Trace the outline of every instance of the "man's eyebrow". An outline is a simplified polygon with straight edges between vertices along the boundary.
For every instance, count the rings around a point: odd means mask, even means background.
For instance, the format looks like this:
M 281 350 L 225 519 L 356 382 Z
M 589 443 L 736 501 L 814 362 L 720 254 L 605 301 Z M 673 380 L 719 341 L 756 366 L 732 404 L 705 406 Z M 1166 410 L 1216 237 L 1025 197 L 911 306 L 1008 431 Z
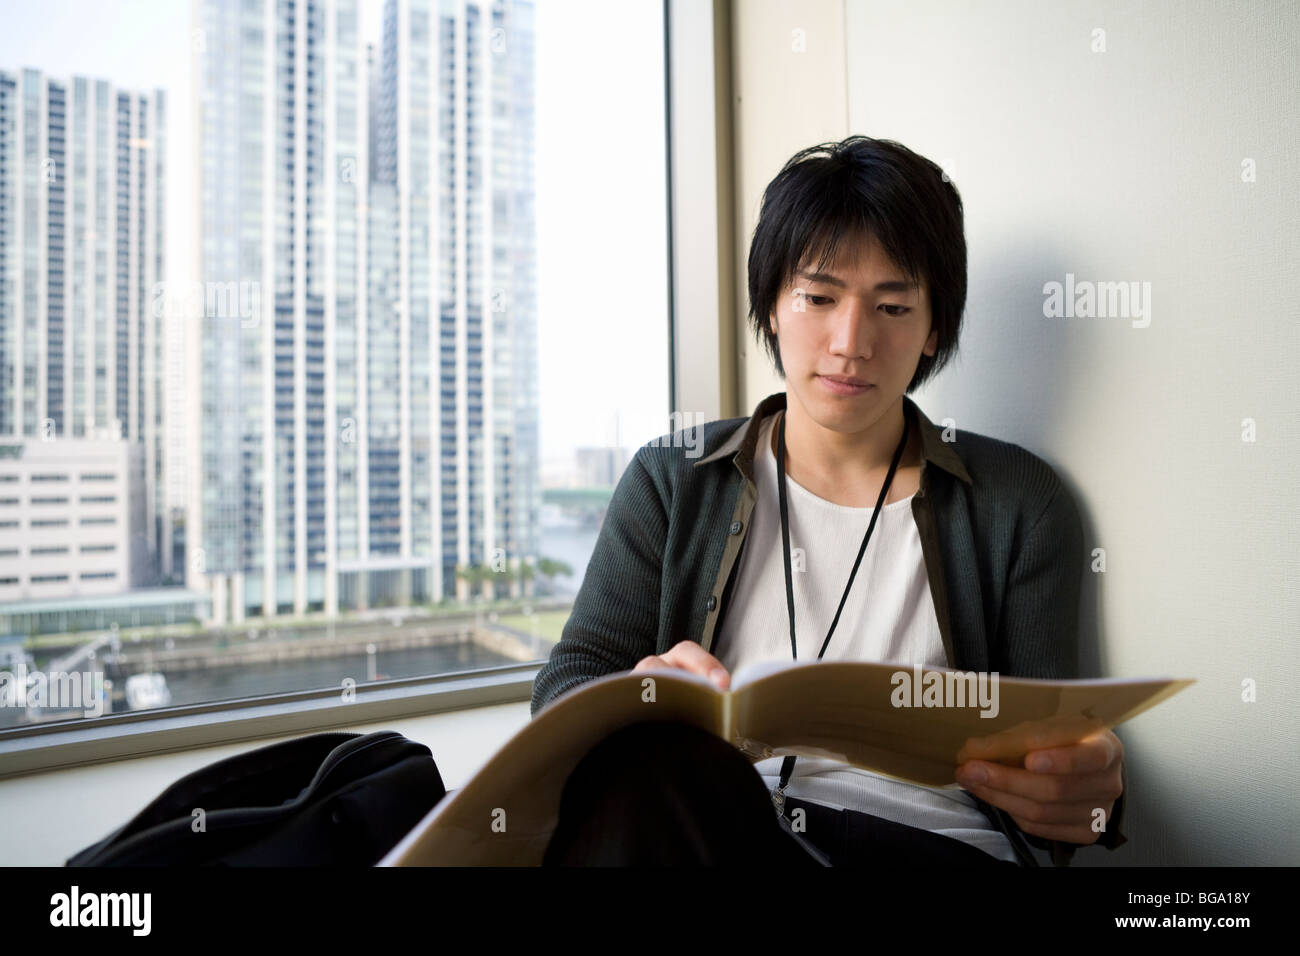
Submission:
M 797 275 L 809 281 L 821 283 L 847 289 L 847 283 L 833 274 L 800 270 Z M 918 289 L 918 283 L 901 280 L 887 280 L 876 284 L 873 291 L 882 292 L 909 292 Z

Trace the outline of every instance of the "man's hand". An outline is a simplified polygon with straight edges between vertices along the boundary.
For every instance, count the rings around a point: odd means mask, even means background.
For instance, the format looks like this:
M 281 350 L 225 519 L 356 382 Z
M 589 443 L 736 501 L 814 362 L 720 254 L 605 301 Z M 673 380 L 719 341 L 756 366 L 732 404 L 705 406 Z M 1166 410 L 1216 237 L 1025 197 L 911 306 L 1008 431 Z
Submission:
M 1094 844 L 1104 831 L 1092 829 L 1099 808 L 1108 823 L 1114 806 L 1123 789 L 1121 771 L 1124 745 L 1115 734 L 1107 730 L 1091 735 L 1076 745 L 1032 751 L 1024 757 L 1024 769 L 988 761 L 970 760 L 958 767 L 957 782 L 985 802 L 1008 812 L 1023 832 L 1047 839 L 1082 845 Z M 986 780 L 978 781 L 971 774 L 979 769 L 986 772 Z
M 729 689 L 730 675 L 718 659 L 703 649 L 701 645 L 694 641 L 683 640 L 662 655 L 651 655 L 644 658 L 635 665 L 634 671 L 655 667 L 674 668 L 699 674 L 711 680 L 722 690 Z

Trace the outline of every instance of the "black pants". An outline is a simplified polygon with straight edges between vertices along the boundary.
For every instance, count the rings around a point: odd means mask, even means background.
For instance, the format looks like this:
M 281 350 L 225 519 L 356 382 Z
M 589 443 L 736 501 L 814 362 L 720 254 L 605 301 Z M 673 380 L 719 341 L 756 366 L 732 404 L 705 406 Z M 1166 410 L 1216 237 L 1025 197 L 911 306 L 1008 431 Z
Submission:
M 643 865 L 770 865 L 808 867 L 835 866 L 927 866 L 954 867 L 1015 866 L 966 843 L 864 813 L 828 807 L 788 796 L 784 806 L 789 819 L 797 808 L 805 810 L 802 838 L 791 834 L 778 819 L 764 781 L 741 751 L 712 734 L 683 723 L 652 721 L 625 726 L 593 747 L 571 774 L 563 791 L 558 825 L 545 854 L 544 865 L 638 866 Z M 816 850 L 808 851 L 800 839 L 811 841 Z

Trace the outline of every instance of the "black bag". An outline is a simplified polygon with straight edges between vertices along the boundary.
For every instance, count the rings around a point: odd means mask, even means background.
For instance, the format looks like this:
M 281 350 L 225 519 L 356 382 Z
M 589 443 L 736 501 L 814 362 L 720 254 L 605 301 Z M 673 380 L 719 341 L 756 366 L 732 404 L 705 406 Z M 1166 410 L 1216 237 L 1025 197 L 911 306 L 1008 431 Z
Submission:
M 203 767 L 171 785 L 124 827 L 68 859 L 67 866 L 373 866 L 447 794 L 430 749 L 391 730 L 365 734 L 322 733 L 264 747 Z

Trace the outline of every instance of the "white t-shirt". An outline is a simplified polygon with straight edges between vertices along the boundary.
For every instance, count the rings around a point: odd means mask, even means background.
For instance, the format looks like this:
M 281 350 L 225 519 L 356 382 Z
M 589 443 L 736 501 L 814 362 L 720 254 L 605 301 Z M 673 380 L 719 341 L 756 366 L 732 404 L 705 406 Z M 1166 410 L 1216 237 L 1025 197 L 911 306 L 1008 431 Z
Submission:
M 903 665 L 946 666 L 947 662 L 924 565 L 922 548 L 910 497 L 883 506 L 823 660 L 872 660 Z M 761 428 L 754 461 L 757 501 L 714 654 L 732 674 L 748 663 L 791 659 L 775 455 L 771 447 L 776 415 L 771 415 Z M 1011 844 L 964 791 L 913 785 L 825 758 L 799 756 L 785 794 L 829 806 L 856 810 L 967 842 L 999 859 L 1018 862 Z M 852 508 L 825 501 L 787 477 L 787 493 L 798 660 L 815 661 L 840 601 L 874 508 Z M 770 790 L 779 783 L 782 756 L 754 764 Z M 804 571 L 795 563 L 802 547 Z

